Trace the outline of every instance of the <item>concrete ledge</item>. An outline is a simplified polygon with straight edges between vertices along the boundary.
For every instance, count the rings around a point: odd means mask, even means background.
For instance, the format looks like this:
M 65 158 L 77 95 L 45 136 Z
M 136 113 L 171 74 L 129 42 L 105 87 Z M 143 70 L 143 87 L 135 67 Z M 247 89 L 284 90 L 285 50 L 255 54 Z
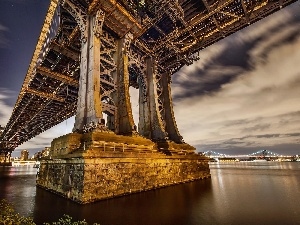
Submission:
M 148 152 L 152 153 L 157 152 L 157 148 L 156 144 L 150 140 L 140 136 L 129 136 L 117 135 L 113 133 L 107 132 L 100 132 L 95 131 L 88 133 L 84 134 L 74 133 L 67 134 L 60 137 L 54 139 L 51 144 L 51 150 L 50 155 L 53 157 L 60 157 L 74 153 L 79 153 L 90 150 L 102 152 L 139 152 Z

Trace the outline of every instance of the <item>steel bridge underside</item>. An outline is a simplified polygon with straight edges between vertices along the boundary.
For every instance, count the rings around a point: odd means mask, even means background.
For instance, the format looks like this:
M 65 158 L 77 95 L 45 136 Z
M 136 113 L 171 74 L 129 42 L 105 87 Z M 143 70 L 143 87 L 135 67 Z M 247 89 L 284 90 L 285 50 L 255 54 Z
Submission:
M 251 0 L 225 0 L 221 1 L 211 0 L 163 0 L 143 1 L 143 4 L 133 1 L 117 0 L 97 0 L 93 1 L 83 0 L 71 0 L 83 9 L 91 13 L 99 6 L 106 14 L 104 28 L 117 38 L 123 38 L 128 31 L 133 34 L 133 41 L 130 47 L 144 57 L 155 57 L 158 61 L 158 68 L 161 73 L 169 71 L 173 74 L 185 65 L 190 65 L 198 59 L 197 54 L 200 50 L 241 29 L 296 1 L 294 0 L 281 0 L 277 1 L 265 0 L 261 1 Z M 78 83 L 80 71 L 79 64 L 81 44 L 80 39 L 80 30 L 74 18 L 62 7 L 57 6 L 57 2 L 52 0 L 40 36 L 21 90 L 10 119 L 0 137 L 0 151 L 8 152 L 13 150 L 18 146 L 75 114 L 78 92 Z M 137 81 L 133 78 L 129 81 L 132 86 L 137 87 Z M 58 8 L 60 13 L 55 14 Z

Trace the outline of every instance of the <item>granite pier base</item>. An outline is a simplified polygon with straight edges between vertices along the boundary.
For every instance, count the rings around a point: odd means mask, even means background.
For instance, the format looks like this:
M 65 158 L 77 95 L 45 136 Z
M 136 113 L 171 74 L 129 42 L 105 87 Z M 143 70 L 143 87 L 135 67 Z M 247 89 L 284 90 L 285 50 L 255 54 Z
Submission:
M 50 156 L 41 160 L 37 181 L 38 186 L 63 196 L 76 202 L 83 204 L 94 202 L 100 200 L 163 187 L 210 177 L 209 167 L 207 158 L 192 152 L 190 148 L 181 150 L 176 143 L 176 148 L 166 149 L 171 143 L 163 145 L 164 149 L 158 150 L 157 144 L 147 139 L 140 137 L 130 137 L 118 135 L 112 133 L 94 132 L 87 134 L 80 134 L 74 133 L 63 136 L 53 140 L 51 147 L 51 152 Z M 182 147 L 187 147 L 186 144 Z

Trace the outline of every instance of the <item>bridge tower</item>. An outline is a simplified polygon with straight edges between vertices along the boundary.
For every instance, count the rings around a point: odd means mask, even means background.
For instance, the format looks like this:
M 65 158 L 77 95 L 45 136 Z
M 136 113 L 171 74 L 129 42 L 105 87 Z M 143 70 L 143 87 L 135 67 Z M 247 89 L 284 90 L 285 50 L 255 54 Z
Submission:
M 159 65 L 160 58 L 155 54 L 145 53 L 144 49 L 133 43 L 142 29 L 140 25 L 118 2 L 110 1 L 94 1 L 85 8 L 76 0 L 60 0 L 57 5 L 64 13 L 68 13 L 77 24 L 79 33 L 80 51 L 77 105 L 75 115 L 75 121 L 73 132 L 52 140 L 50 157 L 46 158 L 41 162 L 37 185 L 55 192 L 80 203 L 86 203 L 98 200 L 183 182 L 210 177 L 207 158 L 194 153 L 195 148 L 185 143 L 179 133 L 173 112 L 170 83 L 172 73 L 161 69 Z M 133 118 L 129 90 L 130 85 L 139 88 L 139 119 L 138 130 Z M 103 113 L 107 115 L 105 120 Z
M 155 55 L 142 55 L 139 51 L 132 49 L 131 44 L 134 35 L 129 31 L 123 33 L 122 37 L 113 35 L 103 27 L 106 18 L 106 14 L 98 5 L 94 6 L 90 6 L 89 11 L 84 11 L 75 1 L 63 0 L 59 4 L 73 16 L 77 23 L 80 31 L 80 43 L 81 41 L 79 87 L 75 122 L 72 136 L 84 133 L 97 133 L 101 132 L 107 136 L 121 135 L 125 136 L 132 141 L 137 140 L 146 144 L 151 140 L 155 142 L 159 150 L 167 152 L 170 154 L 185 150 L 191 153 L 196 149 L 185 143 L 179 133 L 176 123 L 173 110 L 172 103 L 170 82 L 172 73 L 160 71 L 157 63 L 160 59 Z M 140 89 L 139 114 L 140 121 L 138 125 L 139 133 L 133 119 L 129 93 L 129 86 L 133 84 Z M 103 112 L 107 113 L 107 122 L 103 117 Z

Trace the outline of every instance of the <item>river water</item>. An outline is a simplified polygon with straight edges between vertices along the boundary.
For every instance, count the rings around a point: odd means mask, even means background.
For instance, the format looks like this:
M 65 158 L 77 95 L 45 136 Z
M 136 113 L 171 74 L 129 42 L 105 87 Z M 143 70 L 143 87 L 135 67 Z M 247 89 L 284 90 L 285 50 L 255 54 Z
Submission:
M 63 214 L 67 214 L 78 220 L 85 220 L 91 224 L 95 222 L 105 225 L 223 225 L 249 225 L 253 224 L 258 225 L 300 225 L 300 162 L 232 162 L 228 163 L 216 163 L 210 164 L 212 179 L 201 180 L 194 182 L 183 184 L 98 202 L 86 205 L 79 205 L 35 186 L 36 169 L 31 167 L 0 167 L 0 199 L 4 198 L 15 205 L 16 211 L 23 215 L 33 217 L 37 225 L 46 222 L 57 221 Z

